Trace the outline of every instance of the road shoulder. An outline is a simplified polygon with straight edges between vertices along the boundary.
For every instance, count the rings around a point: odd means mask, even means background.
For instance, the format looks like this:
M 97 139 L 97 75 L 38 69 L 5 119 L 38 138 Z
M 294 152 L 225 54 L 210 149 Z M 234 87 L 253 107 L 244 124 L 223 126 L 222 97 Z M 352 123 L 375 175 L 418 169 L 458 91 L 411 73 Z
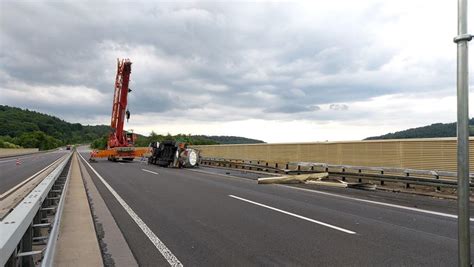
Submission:
M 97 234 L 104 259 L 105 265 L 110 266 L 138 266 L 136 261 L 125 239 L 116 222 L 95 185 L 89 173 L 80 159 L 79 161 L 83 179 L 90 204 L 97 232 Z

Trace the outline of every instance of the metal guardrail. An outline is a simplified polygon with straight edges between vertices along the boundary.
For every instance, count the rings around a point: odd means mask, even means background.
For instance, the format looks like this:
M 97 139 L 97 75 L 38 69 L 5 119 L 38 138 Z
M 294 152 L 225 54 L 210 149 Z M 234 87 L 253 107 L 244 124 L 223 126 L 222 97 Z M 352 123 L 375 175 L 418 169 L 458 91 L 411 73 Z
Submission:
M 44 255 L 41 266 L 46 267 L 53 266 L 54 258 L 56 250 L 56 246 L 59 233 L 59 229 L 60 227 L 62 214 L 64 207 L 65 199 L 68 188 L 68 186 L 70 179 L 72 167 L 69 167 L 67 175 L 63 187 L 62 185 L 62 190 L 59 202 L 58 202 L 52 229 L 51 229 L 45 250 Z
M 61 163 L 38 184 L 11 212 L 0 221 L 0 266 L 31 266 L 36 265 L 32 258 L 38 255 L 51 255 L 49 241 L 56 239 L 55 234 L 59 225 L 60 214 L 63 201 L 65 183 L 68 179 L 70 174 L 70 165 L 72 154 L 71 154 Z M 53 223 L 50 222 L 53 215 L 56 215 Z M 33 246 L 34 248 L 43 247 L 38 250 L 33 250 Z M 50 235 L 42 236 L 45 232 Z
M 245 169 L 284 174 L 299 174 L 304 173 L 327 172 L 332 176 L 336 176 L 341 177 L 343 181 L 347 178 L 355 178 L 362 182 L 362 179 L 369 180 L 379 180 L 383 186 L 384 181 L 391 182 L 398 182 L 405 183 L 407 188 L 411 184 L 437 187 L 438 191 L 442 187 L 457 187 L 456 172 L 432 170 L 421 170 L 400 168 L 384 167 L 351 166 L 349 165 L 336 165 L 324 163 L 300 162 L 290 162 L 283 164 L 285 168 L 280 168 L 279 163 L 271 163 L 261 160 L 245 160 L 205 157 L 201 157 L 201 165 L 211 165 L 225 167 Z M 474 177 L 474 173 L 470 174 L 471 180 L 470 187 L 474 188 L 472 180 Z
M 1 154 L 0 159 L 6 159 L 10 158 L 21 157 L 38 154 L 42 154 L 56 151 L 60 151 L 60 148 L 53 148 L 55 149 L 45 150 L 40 150 L 32 152 L 25 153 L 23 154 L 6 155 L 2 155 Z

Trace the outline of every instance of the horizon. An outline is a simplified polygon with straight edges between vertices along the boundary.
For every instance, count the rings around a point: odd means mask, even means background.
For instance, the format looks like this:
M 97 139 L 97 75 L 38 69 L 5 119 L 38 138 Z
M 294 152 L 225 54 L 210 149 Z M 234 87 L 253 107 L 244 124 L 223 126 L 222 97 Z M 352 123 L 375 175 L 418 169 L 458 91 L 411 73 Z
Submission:
M 346 142 L 369 141 L 379 142 L 382 141 L 411 140 L 426 139 L 428 138 L 418 138 L 398 139 L 400 138 L 392 139 L 382 139 L 366 140 L 367 138 L 376 136 L 369 136 L 362 139 L 333 140 L 317 140 L 307 141 L 271 142 L 246 136 L 224 135 L 212 135 L 189 133 L 184 133 L 180 132 L 178 133 L 162 132 L 158 132 L 152 129 L 149 133 L 143 133 L 137 132 L 132 129 L 126 129 L 126 131 L 131 131 L 135 133 L 139 134 L 143 136 L 149 136 L 153 133 L 164 136 L 167 135 L 181 135 L 204 136 L 217 136 L 224 137 L 222 136 L 233 137 L 237 137 L 251 139 L 263 142 L 267 144 L 280 144 L 303 143 L 331 143 Z M 45 115 L 51 116 L 63 121 L 73 124 L 78 122 L 68 121 L 58 116 L 45 113 L 36 110 L 25 108 L 10 106 L 6 105 L 7 107 L 16 108 L 23 110 L 35 112 Z M 439 124 L 436 122 L 430 124 L 418 126 L 401 130 L 401 131 L 430 126 L 434 124 Z M 105 126 L 110 127 L 110 125 L 106 124 L 80 124 L 86 126 Z M 455 137 L 431 137 L 428 139 L 434 139 L 453 138 Z M 389 132 L 382 135 L 388 134 L 397 133 L 395 132 Z M 454 122 L 447 122 L 450 123 L 456 123 Z M 474 119 L 473 117 L 469 119 Z M 473 136 L 469 138 L 474 138 Z

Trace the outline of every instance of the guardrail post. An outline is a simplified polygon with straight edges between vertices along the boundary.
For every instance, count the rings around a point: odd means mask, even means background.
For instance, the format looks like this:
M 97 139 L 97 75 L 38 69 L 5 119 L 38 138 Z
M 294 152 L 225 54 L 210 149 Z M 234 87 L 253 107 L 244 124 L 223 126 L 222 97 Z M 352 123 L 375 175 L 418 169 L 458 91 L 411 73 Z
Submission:
M 22 239 L 21 244 L 21 251 L 19 252 L 28 252 L 32 251 L 33 239 L 33 230 L 31 224 L 26 231 Z M 30 256 L 23 256 L 25 257 L 21 257 L 20 262 L 21 260 L 21 266 L 34 266 L 33 258 Z
M 384 180 L 381 180 L 380 183 L 380 185 L 384 185 Z M 381 174 L 382 175 L 384 175 L 384 171 L 382 169 Z
M 406 188 L 410 188 L 410 185 L 407 181 L 406 186 Z M 407 177 L 411 176 L 410 175 L 407 171 L 406 176 Z
M 342 179 L 343 182 L 344 180 L 345 182 L 346 178 L 343 174 Z M 345 168 L 342 168 L 342 172 L 345 173 Z
M 40 211 L 38 211 L 33 220 L 33 224 L 38 224 L 42 223 L 42 212 Z M 41 232 L 41 229 L 39 228 L 34 228 L 33 230 L 34 232 L 32 233 L 36 236 L 39 236 Z
M 439 187 L 436 187 L 436 190 L 439 191 L 441 190 L 441 187 L 437 186 Z M 440 179 L 438 174 L 437 176 L 436 174 L 436 179 L 439 180 Z

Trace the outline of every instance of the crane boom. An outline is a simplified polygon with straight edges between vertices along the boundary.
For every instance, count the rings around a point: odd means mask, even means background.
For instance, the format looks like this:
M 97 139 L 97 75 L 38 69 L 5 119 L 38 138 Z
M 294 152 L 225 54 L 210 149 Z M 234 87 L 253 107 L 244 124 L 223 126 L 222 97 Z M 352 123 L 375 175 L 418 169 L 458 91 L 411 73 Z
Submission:
M 129 59 L 125 59 L 119 60 L 118 58 L 117 63 L 117 70 L 113 103 L 111 122 L 111 127 L 113 131 L 109 136 L 108 145 L 109 148 L 118 147 L 125 147 L 130 146 L 125 134 L 124 129 L 124 124 L 125 116 L 126 114 L 128 119 L 130 113 L 126 111 L 127 105 L 127 100 L 128 94 L 131 90 L 129 88 L 129 82 L 131 70 L 131 63 Z

